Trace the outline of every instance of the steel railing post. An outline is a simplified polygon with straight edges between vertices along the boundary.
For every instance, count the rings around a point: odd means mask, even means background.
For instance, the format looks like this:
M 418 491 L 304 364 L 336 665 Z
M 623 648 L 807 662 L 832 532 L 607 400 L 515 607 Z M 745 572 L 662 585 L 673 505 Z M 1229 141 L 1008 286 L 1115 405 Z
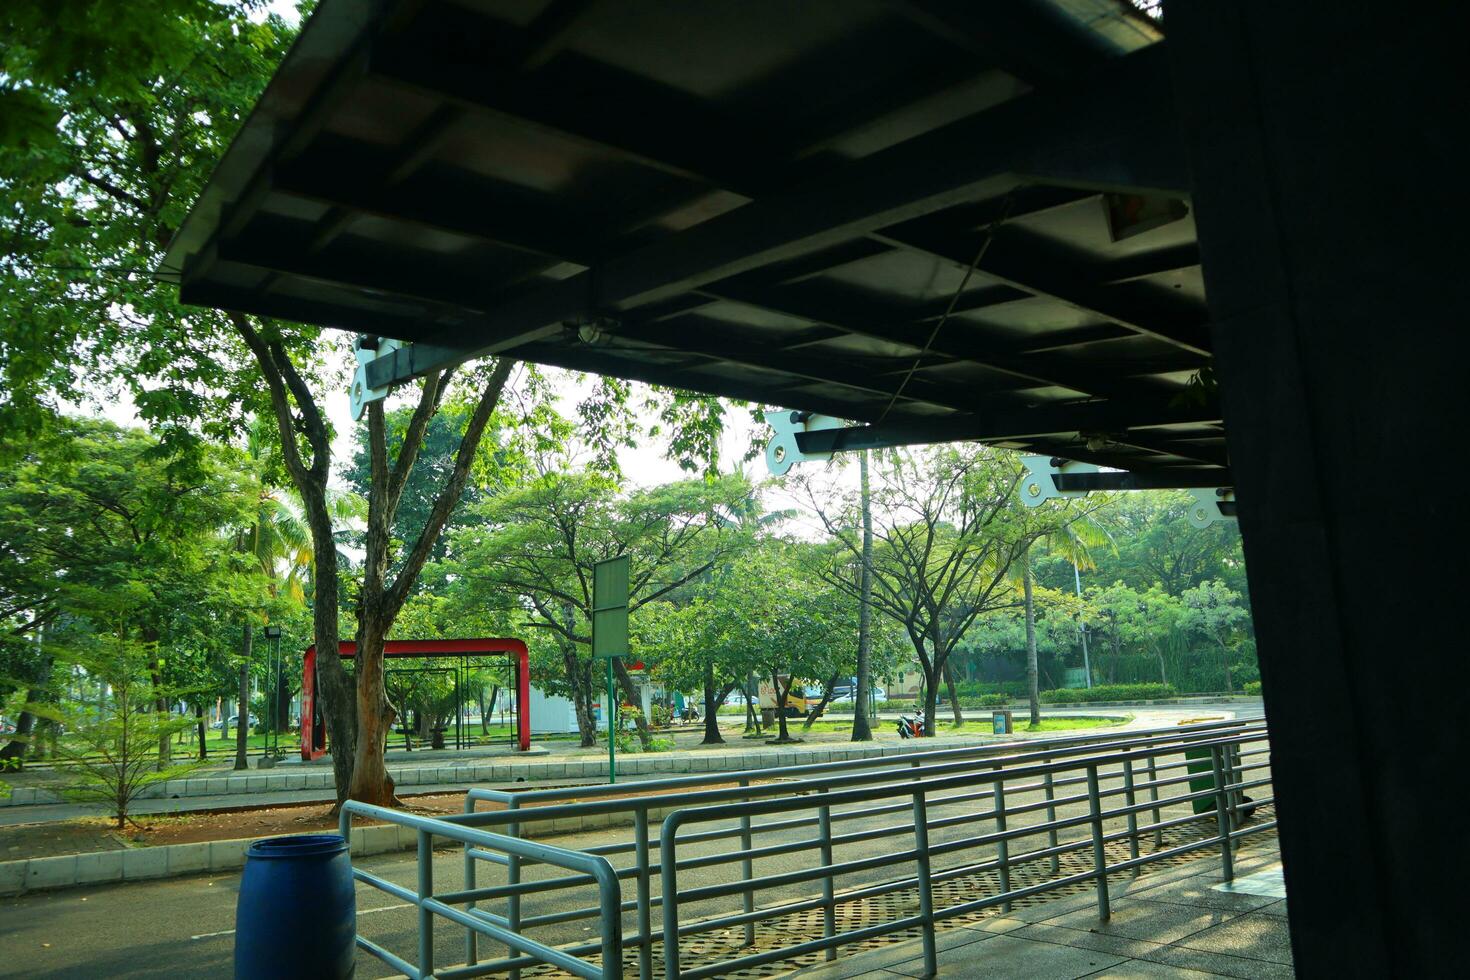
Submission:
M 753 845 L 750 819 L 748 815 L 741 815 L 740 822 L 742 849 L 748 853 Z M 748 889 L 742 893 L 742 910 L 748 915 L 754 912 L 754 890 Z M 741 861 L 742 881 L 750 882 L 754 876 L 752 859 L 746 857 Z M 747 921 L 744 926 L 744 943 L 747 947 L 755 943 L 755 921 Z M 740 787 L 748 788 L 750 780 L 742 778 L 739 782 Z
M 1100 919 L 1106 922 L 1110 917 L 1110 905 L 1107 876 L 1107 864 L 1097 768 L 1095 764 L 1089 764 L 1086 768 L 1096 882 L 1098 914 Z
M 1218 831 L 1221 841 L 1222 867 L 1223 878 L 1226 882 L 1233 880 L 1233 862 L 1231 829 L 1227 783 L 1225 776 L 1221 745 L 1211 746 L 1211 762 L 1216 791 L 1216 806 Z
M 1044 794 L 1047 804 L 1045 811 L 1048 823 L 1056 823 L 1056 808 L 1052 803 L 1055 798 L 1054 775 L 1049 771 L 1043 775 Z M 1050 858 L 1050 868 L 1053 875 L 1060 874 L 1059 856 L 1055 851 L 1059 843 L 1058 831 L 1053 826 L 1048 832 L 1049 845 L 1054 852 Z M 1043 763 L 1049 767 L 1052 763 L 1052 757 L 1048 755 L 1043 758 Z
M 472 847 L 468 842 L 462 844 L 463 856 L 463 870 L 464 886 L 468 891 L 477 888 L 477 873 L 476 860 L 471 856 Z M 465 930 L 465 953 L 467 965 L 476 965 L 478 956 L 478 931 L 466 925 Z M 474 813 L 475 806 L 474 799 L 467 796 L 465 813 Z M 467 911 L 476 909 L 476 903 L 471 901 L 466 904 Z
M 925 976 L 937 975 L 937 955 L 935 938 L 933 896 L 930 865 L 929 842 L 927 823 L 927 808 L 924 792 L 921 790 L 913 794 L 914 831 L 915 839 L 916 869 L 919 894 L 925 969 Z
M 1004 782 L 1000 777 L 1002 767 L 998 765 L 993 768 L 996 776 L 993 786 L 993 800 L 995 831 L 1003 834 L 1007 829 L 1006 805 Z M 999 880 L 1002 893 L 1008 893 L 1011 889 L 1008 840 L 1003 839 L 996 841 L 996 851 L 999 864 Z M 1008 913 L 1012 907 L 1008 898 L 1002 904 L 1002 911 Z
M 1138 829 L 1136 812 L 1132 809 L 1136 803 L 1133 763 L 1132 753 L 1125 755 L 1123 773 L 1126 805 L 1130 808 L 1126 818 L 1129 837 L 1130 857 L 1136 860 L 1139 856 Z M 1136 876 L 1140 873 L 1140 866 L 1135 866 L 1132 873 Z
M 418 969 L 421 977 L 431 977 L 434 971 L 433 912 L 425 906 L 425 900 L 433 897 L 432 835 L 429 831 L 420 829 L 417 836 L 418 907 L 417 912 L 419 934 L 418 941 Z
M 648 809 L 647 805 L 639 805 L 634 813 L 635 827 L 635 848 L 637 883 L 637 928 L 639 940 L 639 980 L 650 980 L 652 973 L 649 852 Z
M 1234 785 L 1243 782 L 1240 758 L 1240 744 L 1232 743 L 1227 748 L 1229 764 L 1230 783 Z M 1229 795 L 1230 803 L 1231 829 L 1239 829 L 1243 824 L 1243 819 L 1241 815 L 1241 809 L 1243 805 L 1243 790 L 1232 790 Z
M 507 895 L 507 922 L 509 930 L 519 933 L 521 918 L 521 898 L 517 892 Z M 506 864 L 507 870 L 506 879 L 508 885 L 518 885 L 521 880 L 521 860 L 518 855 L 508 854 Z M 519 838 L 521 826 L 518 820 L 507 824 L 505 833 L 509 836 Z M 512 797 L 506 804 L 506 810 L 519 811 L 519 800 Z M 514 968 L 508 972 L 509 980 L 520 980 L 520 968 Z M 515 949 L 507 945 L 507 954 L 512 957 L 518 953 Z
M 680 968 L 679 917 L 677 871 L 677 828 L 670 825 L 679 818 L 677 814 L 666 819 L 660 834 L 661 857 L 662 923 L 666 980 L 678 980 L 681 974 Z
M 831 815 L 829 806 L 823 805 L 818 810 L 819 834 L 821 859 L 823 867 L 830 867 L 833 862 L 833 851 L 831 841 Z M 823 892 L 824 938 L 833 938 L 836 933 L 834 891 L 834 877 L 829 874 L 823 878 Z M 836 960 L 836 947 L 829 947 L 825 952 L 825 958 L 830 961 Z M 820 791 L 826 793 L 825 788 Z
M 1150 752 L 1147 762 L 1147 768 L 1150 785 L 1151 802 L 1157 804 L 1160 799 L 1156 759 L 1156 753 Z M 1156 828 L 1154 832 L 1154 845 L 1156 850 L 1163 848 L 1163 830 L 1156 825 L 1161 824 L 1161 810 L 1156 804 L 1152 809 L 1153 822 Z

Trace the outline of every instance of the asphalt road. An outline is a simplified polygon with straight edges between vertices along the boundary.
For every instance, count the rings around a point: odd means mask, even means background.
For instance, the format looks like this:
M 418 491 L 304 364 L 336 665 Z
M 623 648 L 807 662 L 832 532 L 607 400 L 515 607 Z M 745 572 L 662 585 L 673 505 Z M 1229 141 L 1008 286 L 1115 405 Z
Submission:
M 121 884 L 37 894 L 0 900 L 0 977 L 91 978 L 229 976 L 239 873 L 216 876 Z M 414 909 L 380 891 L 358 886 L 359 930 L 363 935 L 411 959 L 417 945 Z M 839 846 L 833 858 L 840 861 L 887 854 L 912 846 L 912 818 L 904 812 L 872 815 L 872 804 L 833 809 L 855 817 L 835 821 L 835 833 L 888 826 L 904 829 L 899 835 Z M 930 821 L 956 816 L 955 824 L 931 832 L 932 844 L 985 831 L 990 825 L 964 819 L 965 815 L 988 809 L 988 799 L 951 805 L 931 804 Z M 526 914 L 566 910 L 594 903 L 596 894 L 590 887 L 560 891 L 526 900 Z M 409 853 L 359 859 L 357 865 L 411 888 L 417 865 Z M 594 938 L 597 922 L 591 919 L 546 927 L 533 935 L 552 945 Z M 440 919 L 436 937 L 436 959 L 442 965 L 463 962 L 463 931 Z M 810 867 L 816 862 L 816 851 L 806 850 L 758 860 L 756 874 L 774 874 Z M 438 891 L 461 887 L 463 862 L 457 850 L 436 854 L 435 878 Z M 617 828 L 602 832 L 554 838 L 550 842 L 573 849 L 631 840 L 631 828 Z M 739 864 L 718 864 L 680 875 L 680 889 L 730 880 L 738 874 Z M 887 867 L 843 877 L 838 888 L 890 879 L 913 868 L 911 863 L 902 868 Z M 763 893 L 763 904 L 815 894 L 816 883 L 805 883 Z M 757 838 L 757 845 L 811 840 L 812 827 L 773 832 Z M 682 847 L 679 854 L 716 856 L 733 848 L 731 840 Z M 393 975 L 379 960 L 359 952 L 359 976 L 369 978 Z M 990 848 L 970 848 L 935 863 L 936 869 L 983 858 Z M 481 885 L 499 881 L 503 872 L 482 865 Z M 1009 795 L 1010 804 L 1041 800 L 1039 793 Z M 683 919 L 718 911 L 712 904 L 691 910 Z M 536 867 L 527 871 L 528 880 L 559 872 Z M 733 911 L 739 900 L 731 897 L 720 911 Z M 1064 814 L 1084 812 L 1078 805 L 1061 809 Z M 1012 845 L 1013 853 L 1043 844 Z M 632 882 L 625 881 L 625 897 L 632 896 Z

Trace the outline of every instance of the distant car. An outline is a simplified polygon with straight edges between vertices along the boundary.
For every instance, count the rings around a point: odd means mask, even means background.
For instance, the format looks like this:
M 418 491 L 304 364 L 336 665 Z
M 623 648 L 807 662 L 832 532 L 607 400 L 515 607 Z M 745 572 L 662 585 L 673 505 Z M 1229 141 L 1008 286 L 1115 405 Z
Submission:
M 840 683 L 833 687 L 831 702 L 852 702 L 856 696 L 856 690 L 855 685 Z M 882 701 L 887 700 L 886 692 L 882 687 L 871 686 L 873 700 Z
M 229 727 L 233 729 L 238 728 L 239 724 L 239 714 L 233 714 L 228 720 Z M 222 729 L 224 722 L 218 719 L 210 726 L 215 729 Z M 251 715 L 249 718 L 249 725 L 253 726 L 260 720 Z

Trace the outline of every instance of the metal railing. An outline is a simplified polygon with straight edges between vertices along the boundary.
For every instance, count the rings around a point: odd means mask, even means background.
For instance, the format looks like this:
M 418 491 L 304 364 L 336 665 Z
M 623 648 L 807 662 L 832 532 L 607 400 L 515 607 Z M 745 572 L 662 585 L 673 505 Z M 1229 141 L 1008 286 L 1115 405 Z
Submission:
M 464 888 L 433 900 L 465 906 L 465 964 L 435 976 L 472 977 L 550 963 L 581 976 L 622 976 L 624 962 L 607 948 L 610 937 L 636 957 L 638 975 L 648 980 L 659 944 L 669 978 L 710 976 L 817 953 L 832 959 L 838 946 L 918 929 L 932 958 L 935 925 L 952 917 L 981 914 L 1049 891 L 1093 885 L 1100 915 L 1109 914 L 1107 877 L 1274 828 L 1274 819 L 1244 825 L 1244 816 L 1270 805 L 1270 798 L 1247 801 L 1244 792 L 1268 785 L 1264 726 L 1225 722 L 1135 733 L 915 752 L 877 758 L 516 793 L 475 789 L 466 796 L 466 813 L 431 821 L 433 833 L 463 843 Z M 531 852 L 520 836 L 529 821 L 559 829 L 584 828 L 589 819 L 631 821 L 632 835 L 576 851 Z M 571 854 L 597 859 L 615 884 L 630 880 L 633 896 L 580 904 L 574 891 L 597 881 L 591 872 L 568 863 Z M 505 868 L 503 881 L 481 886 L 477 875 L 485 863 Z M 481 936 L 505 947 L 504 956 L 481 962 Z M 599 937 L 592 942 L 575 932 L 586 921 L 596 921 Z M 488 827 L 501 832 L 472 840 L 455 835 Z M 874 906 L 896 899 L 907 912 L 888 914 Z M 863 910 L 858 928 L 839 928 L 854 909 Z M 786 943 L 780 938 L 805 930 L 821 937 Z M 375 810 L 372 815 L 402 823 L 403 813 Z M 1222 847 L 1225 872 L 1230 875 L 1231 847 Z M 554 935 L 537 943 L 526 938 L 531 931 Z M 757 866 L 773 864 L 777 871 L 757 876 Z M 777 928 L 811 915 L 799 929 Z M 504 809 L 477 810 L 487 800 Z
M 408 888 L 354 866 L 352 877 L 417 907 L 418 948 L 416 965 L 358 934 L 357 945 L 414 980 L 434 977 L 443 980 L 482 974 L 467 967 L 436 970 L 434 960 L 434 917 L 440 915 L 464 927 L 469 934 L 482 935 L 506 944 L 510 948 L 580 977 L 601 978 L 605 970 L 565 951 L 526 938 L 504 918 L 482 911 L 471 912 L 455 907 L 471 900 L 461 891 L 434 894 L 433 839 L 439 837 L 460 842 L 470 852 L 495 860 L 510 856 L 580 873 L 581 879 L 596 885 L 601 905 L 614 909 L 621 906 L 621 883 L 607 859 L 546 844 L 501 835 L 350 800 L 343 805 L 340 817 L 340 832 L 349 839 L 353 814 L 413 829 L 417 832 L 417 889 Z M 598 945 L 602 964 L 621 962 L 621 937 L 619 929 L 604 930 Z

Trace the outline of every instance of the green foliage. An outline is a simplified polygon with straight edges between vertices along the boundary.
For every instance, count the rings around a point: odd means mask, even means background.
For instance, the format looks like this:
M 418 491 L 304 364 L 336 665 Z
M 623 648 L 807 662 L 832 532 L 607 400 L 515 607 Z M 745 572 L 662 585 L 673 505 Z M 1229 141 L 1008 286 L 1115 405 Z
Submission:
M 1096 685 L 1091 688 L 1068 688 L 1041 692 L 1041 700 L 1046 703 L 1086 703 L 1164 699 L 1177 697 L 1178 692 L 1172 685 L 1153 683 L 1119 685 Z
M 1258 697 L 1262 695 L 1262 684 L 1258 679 L 1244 684 L 1243 689 L 1245 694 Z
M 202 435 L 237 433 L 265 399 L 251 360 L 225 314 L 179 306 L 176 288 L 153 275 L 167 244 L 295 32 L 280 19 L 253 17 L 257 2 L 203 0 L 7 0 L 0 13 L 0 196 L 7 202 L 0 215 L 0 367 L 0 429 L 9 437 L 33 437 L 66 402 L 81 404 L 113 383 L 127 391 L 144 417 L 158 423 L 165 444 L 195 446 Z M 299 340 L 316 337 L 316 331 L 272 325 L 269 331 L 310 361 Z
M 100 643 L 80 658 L 91 676 L 105 683 L 110 690 L 109 703 L 101 707 L 89 704 L 34 705 L 32 710 L 67 729 L 67 738 L 60 742 L 60 757 L 70 764 L 71 782 L 63 791 L 70 800 L 107 803 L 120 830 L 129 819 L 130 805 L 148 786 L 184 775 L 196 764 L 160 766 L 160 743 L 191 726 L 195 720 L 156 710 L 161 696 L 165 704 L 181 691 L 163 692 L 148 679 L 159 654 L 146 645 L 133 642 L 120 633 L 117 637 Z

